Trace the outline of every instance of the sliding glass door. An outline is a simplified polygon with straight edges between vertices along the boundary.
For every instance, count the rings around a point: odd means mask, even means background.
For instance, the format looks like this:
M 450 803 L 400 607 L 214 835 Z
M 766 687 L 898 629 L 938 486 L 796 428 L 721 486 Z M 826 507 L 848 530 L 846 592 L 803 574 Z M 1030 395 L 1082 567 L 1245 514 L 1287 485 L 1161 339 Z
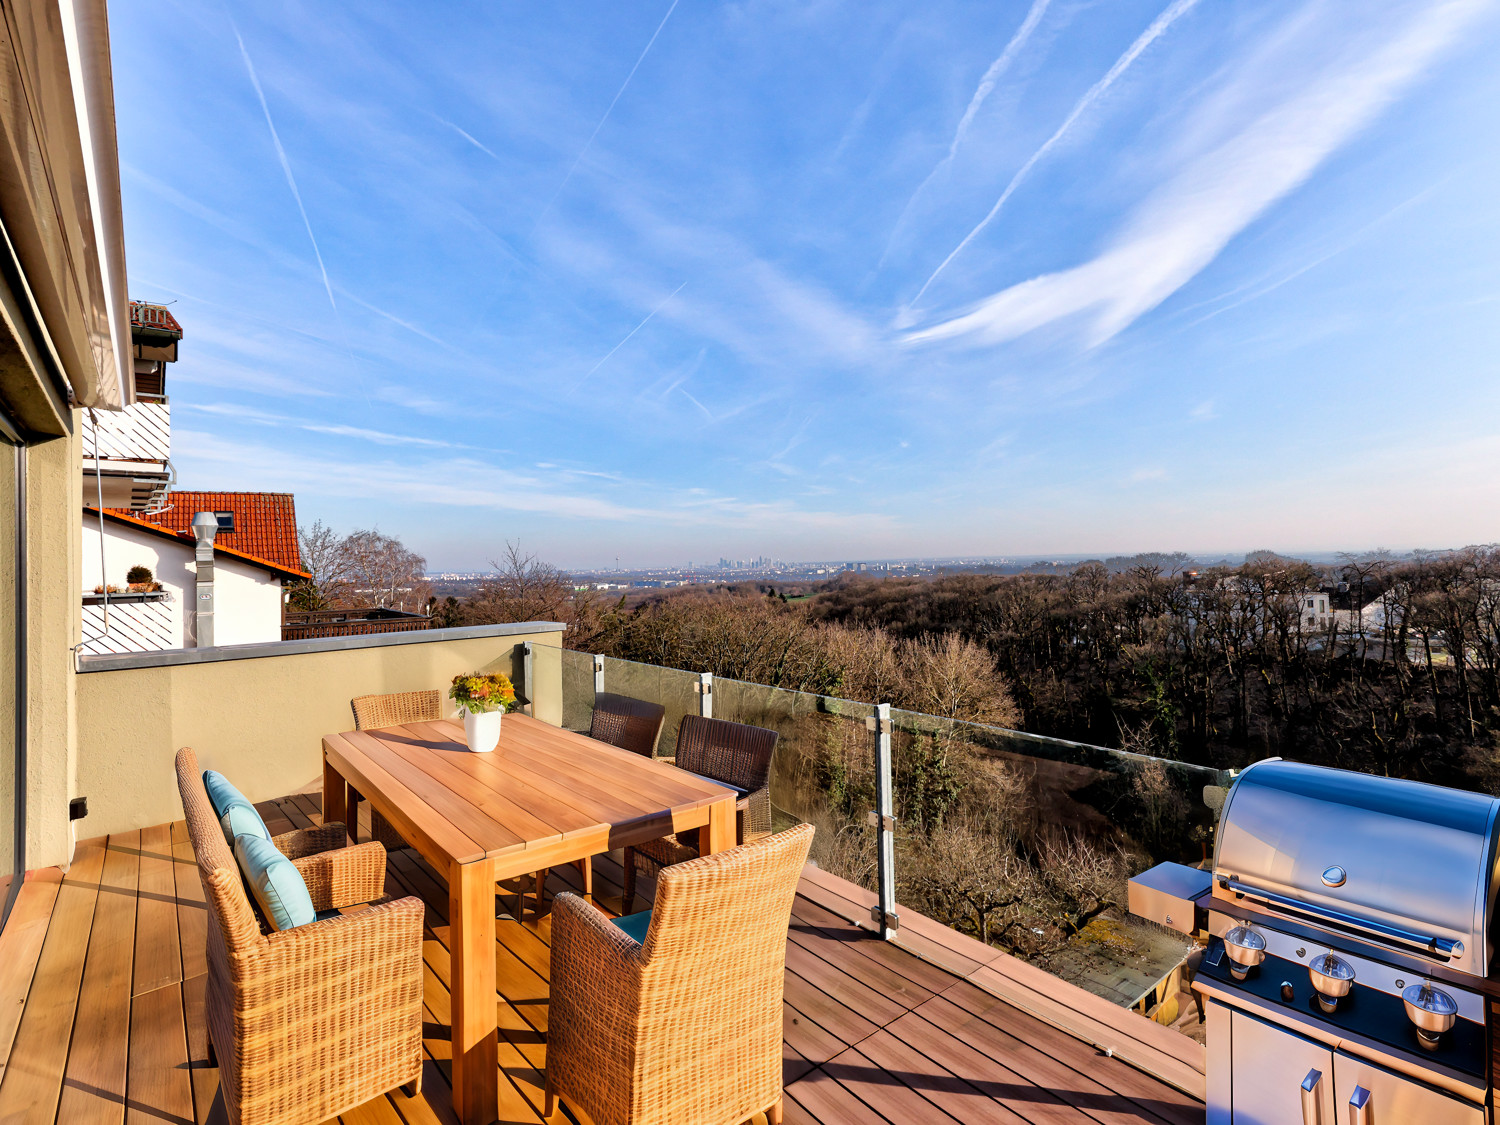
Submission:
M 25 613 L 24 534 L 26 449 L 24 445 L 8 442 L 0 426 L 0 885 L 2 889 L 0 924 L 8 917 L 24 874 L 24 784 L 17 784 L 24 768 L 25 729 Z

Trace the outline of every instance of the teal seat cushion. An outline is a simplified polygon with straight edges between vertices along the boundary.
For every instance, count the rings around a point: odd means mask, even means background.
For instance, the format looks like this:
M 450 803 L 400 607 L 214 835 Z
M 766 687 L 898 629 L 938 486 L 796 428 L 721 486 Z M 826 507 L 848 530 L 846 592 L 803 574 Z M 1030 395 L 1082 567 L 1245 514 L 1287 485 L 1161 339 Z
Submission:
M 246 882 L 270 923 L 278 931 L 294 928 L 316 920 L 317 915 L 300 871 L 268 840 L 251 834 L 241 834 L 234 839 L 234 854 Z
M 639 944 L 644 944 L 651 923 L 652 911 L 646 911 L 612 919 L 613 924 L 619 928 Z
M 211 769 L 203 773 L 203 781 L 210 801 L 218 817 L 227 842 L 232 848 L 237 837 L 241 835 L 255 836 L 268 841 L 272 838 L 257 810 L 223 775 Z

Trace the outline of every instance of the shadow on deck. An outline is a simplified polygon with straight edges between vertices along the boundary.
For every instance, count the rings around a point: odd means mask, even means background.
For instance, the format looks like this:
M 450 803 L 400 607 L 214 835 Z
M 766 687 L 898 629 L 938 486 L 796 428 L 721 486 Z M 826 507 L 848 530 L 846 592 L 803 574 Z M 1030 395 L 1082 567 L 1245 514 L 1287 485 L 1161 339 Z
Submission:
M 1202 1125 L 1202 1103 L 1177 1089 L 1201 1089 L 1201 1047 L 920 917 L 907 920 L 903 948 L 879 940 L 848 920 L 869 914 L 867 893 L 810 867 L 799 888 L 789 932 L 784 1034 L 786 1122 L 829 1125 L 1006 1122 Z M 160 1122 L 183 1125 L 225 1120 L 215 1070 L 208 1065 L 203 1006 L 206 910 L 185 829 L 181 822 L 81 843 L 70 871 L 38 871 L 23 889 L 0 948 L 0 1122 Z M 548 996 L 550 917 L 529 899 L 523 921 L 506 914 L 497 923 L 497 979 L 500 996 L 500 1121 L 540 1123 Z M 413 1100 L 394 1092 L 341 1116 L 345 1125 L 454 1123 L 449 1082 L 447 890 L 442 880 L 413 852 L 391 855 L 386 889 L 426 902 L 424 1092 Z M 318 798 L 304 793 L 259 806 L 273 833 L 318 822 Z M 600 907 L 619 910 L 620 867 L 612 858 L 599 857 L 594 881 Z M 556 868 L 549 891 L 569 890 L 573 868 Z M 1175 1087 L 1123 1059 L 1169 1078 Z

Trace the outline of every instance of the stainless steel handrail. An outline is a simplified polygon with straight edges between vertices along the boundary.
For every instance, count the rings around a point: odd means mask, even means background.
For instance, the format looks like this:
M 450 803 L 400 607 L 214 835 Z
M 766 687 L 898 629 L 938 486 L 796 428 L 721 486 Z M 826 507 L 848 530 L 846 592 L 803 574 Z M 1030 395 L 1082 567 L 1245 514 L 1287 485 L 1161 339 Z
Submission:
M 1371 935 L 1396 943 L 1416 951 L 1449 959 L 1464 954 L 1464 945 L 1461 940 L 1429 935 L 1361 918 L 1343 911 L 1306 902 L 1249 885 L 1231 877 L 1221 875 L 1217 877 L 1220 887 L 1242 897 L 1333 925 Z

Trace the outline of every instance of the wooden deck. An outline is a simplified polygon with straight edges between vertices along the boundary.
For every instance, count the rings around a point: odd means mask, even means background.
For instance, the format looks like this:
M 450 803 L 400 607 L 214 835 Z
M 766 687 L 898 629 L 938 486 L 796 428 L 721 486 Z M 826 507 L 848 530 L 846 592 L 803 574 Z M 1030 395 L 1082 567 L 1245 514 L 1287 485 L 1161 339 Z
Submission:
M 1122 1052 L 1191 1089 L 1194 1055 L 1123 1012 L 1006 957 L 978 955 L 934 926 L 915 925 L 907 939 L 924 957 L 881 941 L 846 920 L 860 910 L 862 892 L 811 869 L 800 888 L 789 933 L 785 1031 L 786 1122 L 830 1124 L 1066 1123 L 1202 1125 L 1202 1104 L 1121 1059 Z M 0 1123 L 162 1122 L 183 1125 L 225 1120 L 215 1070 L 208 1065 L 203 1003 L 206 910 L 184 826 L 180 822 L 80 844 L 71 870 L 39 872 L 23 888 L 0 951 Z M 550 918 L 534 915 L 529 902 L 524 922 L 507 917 L 497 922 L 501 1121 L 539 1123 L 547 1021 Z M 414 1100 L 395 1092 L 341 1116 L 345 1125 L 424 1125 L 454 1122 L 448 1080 L 447 891 L 435 874 L 410 852 L 398 852 L 389 861 L 388 891 L 416 895 L 427 903 L 424 1093 Z M 273 833 L 318 822 L 318 798 L 302 794 L 260 806 Z M 595 876 L 601 906 L 618 906 L 619 867 L 601 858 Z M 552 889 L 562 889 L 577 872 L 554 869 Z

